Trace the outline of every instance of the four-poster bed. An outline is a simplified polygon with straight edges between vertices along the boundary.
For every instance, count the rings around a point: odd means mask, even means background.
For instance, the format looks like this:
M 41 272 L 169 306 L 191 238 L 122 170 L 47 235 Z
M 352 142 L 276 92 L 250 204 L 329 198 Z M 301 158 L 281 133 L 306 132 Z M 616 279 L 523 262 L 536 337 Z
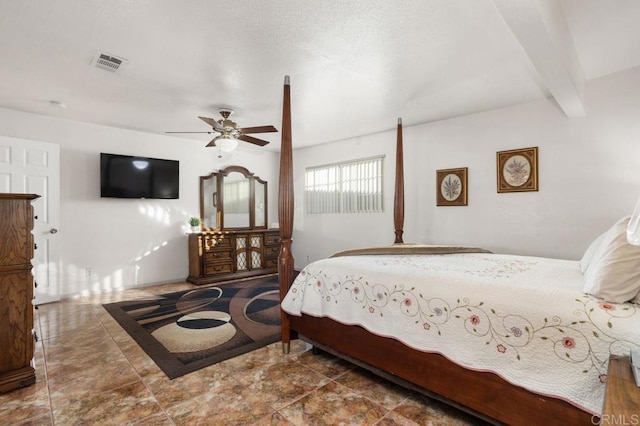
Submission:
M 283 351 L 288 352 L 290 340 L 299 337 L 318 348 L 349 360 L 390 380 L 452 404 L 492 422 L 512 424 L 531 424 L 532 420 L 539 424 L 593 424 L 594 415 L 560 398 L 542 395 L 513 384 L 494 373 L 465 368 L 434 351 L 427 352 L 410 347 L 393 338 L 375 334 L 358 325 L 350 325 L 332 319 L 326 316 L 305 314 L 293 315 L 282 310 L 282 335 Z M 290 85 L 286 76 L 284 92 L 279 198 L 279 218 L 282 243 L 278 265 L 281 300 L 284 300 L 292 285 L 294 264 L 291 250 L 293 223 L 293 178 L 291 122 Z M 395 243 L 402 243 L 404 207 L 402 137 L 402 124 L 399 119 L 398 124 L 396 167 L 396 188 L 394 204 Z M 377 312 L 373 304 L 369 309 Z

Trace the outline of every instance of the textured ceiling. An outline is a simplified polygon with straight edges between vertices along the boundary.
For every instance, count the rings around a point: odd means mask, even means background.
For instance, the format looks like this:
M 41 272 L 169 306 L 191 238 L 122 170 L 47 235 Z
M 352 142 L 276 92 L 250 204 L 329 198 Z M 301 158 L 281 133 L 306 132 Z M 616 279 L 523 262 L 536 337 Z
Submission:
M 568 89 L 569 103 L 580 103 L 580 82 L 640 65 L 640 2 L 632 0 L 607 1 L 603 0 L 449 0 L 355 1 L 333 0 L 244 0 L 231 2 L 214 0 L 110 0 L 2 1 L 0 20 L 0 107 L 158 134 L 168 131 L 206 131 L 210 128 L 196 116 L 219 118 L 217 108 L 227 106 L 236 110 L 233 118 L 240 126 L 281 125 L 283 76 L 291 75 L 294 148 L 394 129 L 399 116 L 407 126 L 553 97 L 560 101 Z M 98 51 L 125 58 L 128 62 L 115 74 L 96 68 L 91 65 Z M 208 143 L 211 135 L 176 135 L 176 143 Z M 278 150 L 279 134 L 255 135 L 273 142 L 265 148 Z M 64 110 L 50 105 L 52 99 L 66 104 Z M 549 72 L 546 61 L 558 65 Z

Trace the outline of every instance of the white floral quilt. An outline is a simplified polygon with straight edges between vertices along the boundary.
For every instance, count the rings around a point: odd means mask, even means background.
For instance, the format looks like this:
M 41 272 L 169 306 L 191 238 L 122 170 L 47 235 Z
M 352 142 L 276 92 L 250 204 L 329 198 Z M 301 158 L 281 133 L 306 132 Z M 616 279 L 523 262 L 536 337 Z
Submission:
M 632 303 L 609 304 L 582 293 L 583 277 L 577 261 L 479 253 L 432 255 L 366 255 L 331 258 L 311 263 L 299 274 L 282 303 L 282 309 L 293 315 L 325 316 L 346 324 L 357 324 L 378 335 L 392 337 L 415 349 L 439 353 L 460 365 L 473 370 L 493 372 L 512 383 L 537 393 L 561 398 L 593 414 L 601 414 L 604 396 L 608 359 L 611 354 L 628 355 L 631 347 L 640 347 L 640 306 Z

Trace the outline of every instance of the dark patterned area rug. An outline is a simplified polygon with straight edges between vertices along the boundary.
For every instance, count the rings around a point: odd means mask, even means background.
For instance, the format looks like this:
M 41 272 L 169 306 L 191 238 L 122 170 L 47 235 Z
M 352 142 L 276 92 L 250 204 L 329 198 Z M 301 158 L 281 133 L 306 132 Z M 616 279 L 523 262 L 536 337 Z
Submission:
M 281 340 L 278 282 L 278 275 L 266 277 L 225 283 L 141 299 L 102 305 L 171 379 Z

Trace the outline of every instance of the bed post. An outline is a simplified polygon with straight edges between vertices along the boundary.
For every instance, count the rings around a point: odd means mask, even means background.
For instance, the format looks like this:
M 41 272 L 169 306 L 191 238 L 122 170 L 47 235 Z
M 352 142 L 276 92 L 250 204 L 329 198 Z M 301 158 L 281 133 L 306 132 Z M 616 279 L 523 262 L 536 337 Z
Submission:
M 395 244 L 403 244 L 404 206 L 404 182 L 403 159 L 402 119 L 398 117 L 397 133 L 396 156 L 395 192 L 394 205 Z
M 284 85 L 284 93 L 282 122 L 278 203 L 278 212 L 281 246 L 278 261 L 278 269 L 280 300 L 282 301 L 293 281 L 294 261 L 291 250 L 294 208 L 293 168 L 292 155 L 291 122 L 290 89 L 290 83 L 289 76 L 285 76 Z M 289 320 L 285 312 L 281 310 L 281 324 L 282 346 L 284 353 L 289 353 L 291 336 Z

